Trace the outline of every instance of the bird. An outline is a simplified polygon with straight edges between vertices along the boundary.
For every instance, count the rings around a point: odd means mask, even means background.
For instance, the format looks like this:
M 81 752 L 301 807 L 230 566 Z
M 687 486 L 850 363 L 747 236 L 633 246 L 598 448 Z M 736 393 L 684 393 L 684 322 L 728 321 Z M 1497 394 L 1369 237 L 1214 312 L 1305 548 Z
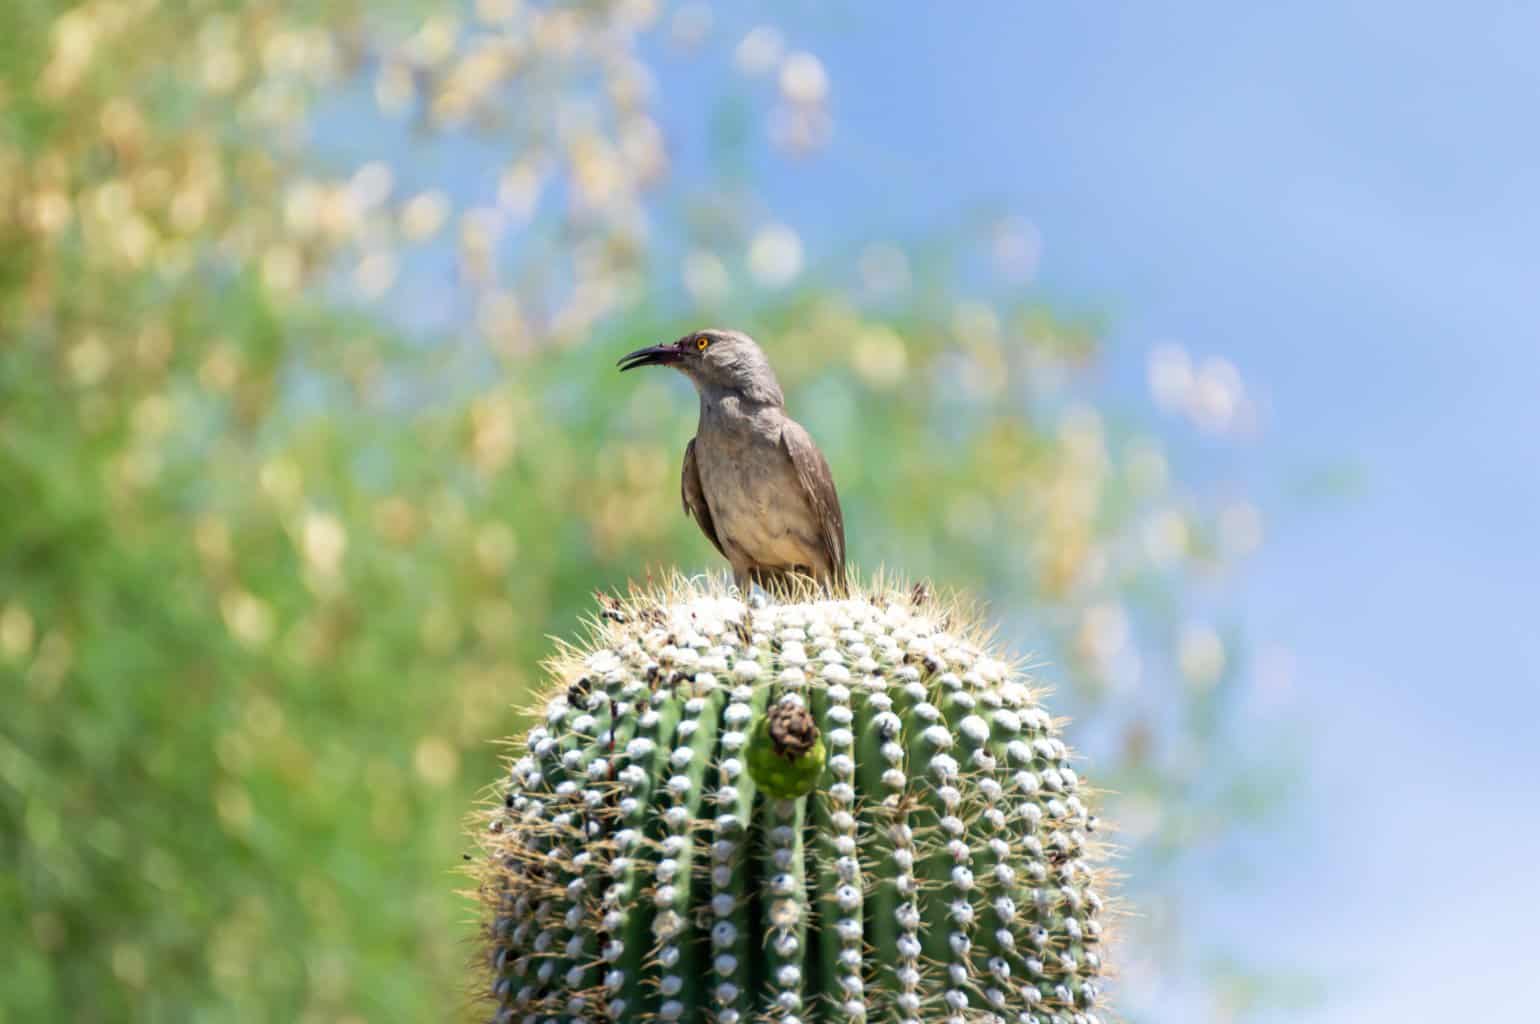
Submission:
M 730 563 L 738 590 L 746 596 L 755 582 L 764 590 L 786 589 L 796 577 L 810 577 L 829 592 L 844 592 L 846 577 L 846 550 L 842 511 L 829 464 L 805 428 L 787 415 L 783 394 L 766 355 L 750 336 L 737 330 L 703 328 L 674 341 L 638 349 L 618 360 L 621 372 L 645 366 L 669 366 L 683 373 L 693 384 L 700 402 L 697 432 L 685 447 L 681 477 L 681 505 L 717 550 Z

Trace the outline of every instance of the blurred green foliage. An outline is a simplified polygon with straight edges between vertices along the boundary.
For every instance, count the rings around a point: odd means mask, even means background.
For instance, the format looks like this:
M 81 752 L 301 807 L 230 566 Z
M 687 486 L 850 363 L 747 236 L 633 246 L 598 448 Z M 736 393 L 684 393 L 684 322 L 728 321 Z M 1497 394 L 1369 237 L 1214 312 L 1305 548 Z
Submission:
M 1220 755 L 1237 658 L 1198 612 L 1233 548 L 1224 524 L 1250 507 L 1210 508 L 1174 482 L 1160 443 L 1098 411 L 1096 325 L 1045 309 L 1022 287 L 969 300 L 946 265 L 916 267 L 896 245 L 866 246 L 850 271 L 804 271 L 799 240 L 764 211 L 746 177 L 764 120 L 782 158 L 817 149 L 828 119 L 814 57 L 781 55 L 778 88 L 724 83 L 718 180 L 676 180 L 657 121 L 642 40 L 718 46 L 651 4 L 399 3 L 382 9 L 290 1 L 10 0 L 0 22 L 0 774 L 0 1020 L 440 1020 L 467 1003 L 470 906 L 456 894 L 464 815 L 499 770 L 497 740 L 516 732 L 554 634 L 570 634 L 594 593 L 655 570 L 718 571 L 717 559 L 679 509 L 677 463 L 695 414 L 682 380 L 614 374 L 620 352 L 710 321 L 749 328 L 770 347 L 795 411 L 829 454 L 845 503 L 853 557 L 989 597 L 1007 631 L 1040 645 L 1130 818 L 1130 868 L 1150 883 L 1192 838 L 1228 828 L 1225 786 L 1199 785 L 1197 767 Z M 466 160 L 486 161 L 496 180 L 463 172 Z M 448 312 L 420 316 L 428 293 Z

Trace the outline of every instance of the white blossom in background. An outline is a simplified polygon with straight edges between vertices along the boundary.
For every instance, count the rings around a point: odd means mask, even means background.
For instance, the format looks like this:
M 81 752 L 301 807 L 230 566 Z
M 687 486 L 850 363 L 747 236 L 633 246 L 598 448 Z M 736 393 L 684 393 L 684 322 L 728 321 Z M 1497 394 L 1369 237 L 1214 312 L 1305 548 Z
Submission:
M 780 61 L 784 48 L 784 39 L 779 30 L 769 26 L 759 26 L 748 32 L 735 49 L 734 58 L 737 68 L 746 75 L 757 76 L 770 72 Z
M 334 515 L 313 511 L 306 514 L 301 531 L 301 544 L 304 557 L 310 568 L 322 576 L 333 577 L 340 573 L 347 540 L 346 532 L 341 522 Z
M 454 55 L 456 44 L 460 35 L 459 19 L 449 13 L 435 13 L 426 18 L 416 34 L 407 40 L 402 52 L 419 65 L 430 67 L 441 64 Z
M 896 331 L 886 325 L 874 325 L 860 333 L 854 341 L 853 365 L 859 375 L 870 385 L 884 389 L 897 385 L 906 375 L 909 361 L 904 341 Z
M 727 269 L 720 258 L 712 251 L 701 249 L 692 249 L 685 255 L 682 268 L 684 284 L 694 300 L 700 305 L 709 305 L 724 299 L 731 287 L 731 280 Z
M 449 200 L 442 192 L 434 190 L 415 195 L 403 206 L 400 217 L 400 225 L 403 236 L 410 241 L 419 242 L 428 240 L 442 228 L 447 220 L 450 212 Z
M 1178 664 L 1183 674 L 1195 689 L 1205 689 L 1215 684 L 1223 674 L 1226 664 L 1226 654 L 1223 642 L 1218 633 L 1212 626 L 1204 623 L 1190 623 L 1181 630 L 1178 645 Z
M 355 171 L 347 186 L 353 200 L 360 212 L 368 212 L 383 204 L 389 197 L 394 186 L 394 174 L 389 165 L 380 161 L 372 161 L 364 164 Z
M 398 116 L 405 112 L 415 99 L 417 92 L 410 68 L 403 60 L 389 60 L 383 64 L 375 80 L 374 93 L 376 103 L 383 114 L 390 116 Z
M 1254 416 L 1239 369 L 1230 361 L 1220 356 L 1210 356 L 1197 363 L 1185 349 L 1176 344 L 1162 344 L 1151 351 L 1147 365 L 1147 382 L 1152 399 L 1163 412 L 1182 416 L 1203 432 L 1219 436 L 1235 434 L 1251 426 Z
M 1244 557 L 1254 552 L 1261 545 L 1264 535 L 1264 530 L 1261 512 L 1252 502 L 1240 500 L 1225 505 L 1219 512 L 1219 533 L 1221 545 L 1226 554 L 1235 557 Z
M 1000 341 L 1001 325 L 998 313 L 992 305 L 983 302 L 968 300 L 957 303 L 953 309 L 952 324 L 953 332 L 960 344 L 969 348 L 985 348 L 997 345 Z
M 1109 600 L 1089 606 L 1083 610 L 1076 638 L 1078 653 L 1096 666 L 1104 673 L 1107 667 L 1124 649 L 1130 637 L 1130 628 L 1127 614 L 1120 604 Z
M 1189 551 L 1190 533 L 1186 517 L 1175 509 L 1165 509 L 1156 513 L 1146 521 L 1142 533 L 1144 551 L 1151 564 L 1157 568 L 1169 568 L 1175 566 Z
M 779 84 L 781 95 L 790 103 L 806 106 L 822 104 L 826 100 L 828 91 L 828 78 L 822 62 L 816 57 L 806 52 L 796 52 L 787 56 L 780 69 Z
M 790 228 L 781 224 L 771 224 L 757 232 L 750 245 L 748 256 L 749 268 L 754 277 L 762 286 L 773 289 L 785 287 L 799 275 L 803 267 L 803 248 L 799 236 Z
M 1158 408 L 1167 413 L 1178 414 L 1186 410 L 1193 387 L 1193 371 L 1191 361 L 1185 349 L 1173 344 L 1164 344 L 1154 348 L 1149 357 L 1147 367 L 1148 385 L 1151 396 Z
M 476 14 L 479 20 L 488 25 L 495 26 L 511 21 L 518 13 L 522 0 L 476 0 L 475 6 Z
M 270 604 L 242 589 L 233 588 L 222 595 L 220 603 L 221 613 L 232 636 L 242 645 L 251 649 L 262 649 L 270 642 L 276 628 L 275 616 Z
M 386 293 L 396 281 L 399 270 L 398 258 L 391 249 L 380 247 L 365 250 L 354 269 L 353 277 L 355 286 L 360 296 L 368 300 L 378 299 Z
M 1198 366 L 1188 404 L 1188 414 L 1200 428 L 1216 434 L 1227 433 L 1234 423 L 1244 397 L 1241 378 L 1238 369 L 1226 358 L 1210 356 Z
M 788 54 L 780 64 L 776 82 L 781 101 L 772 112 L 769 129 L 771 141 L 776 147 L 793 154 L 804 154 L 825 146 L 832 136 L 833 122 L 827 107 L 829 80 L 823 64 L 815 55 L 801 51 Z

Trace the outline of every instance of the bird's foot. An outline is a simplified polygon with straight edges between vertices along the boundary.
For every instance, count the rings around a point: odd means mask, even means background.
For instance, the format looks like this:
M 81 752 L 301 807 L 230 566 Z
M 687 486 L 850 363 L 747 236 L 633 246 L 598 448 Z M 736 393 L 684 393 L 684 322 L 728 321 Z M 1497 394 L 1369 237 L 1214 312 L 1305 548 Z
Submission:
M 734 578 L 734 587 L 740 599 L 750 608 L 759 609 L 765 607 L 769 601 L 768 595 L 756 580 L 749 574 L 739 575 L 735 573 Z

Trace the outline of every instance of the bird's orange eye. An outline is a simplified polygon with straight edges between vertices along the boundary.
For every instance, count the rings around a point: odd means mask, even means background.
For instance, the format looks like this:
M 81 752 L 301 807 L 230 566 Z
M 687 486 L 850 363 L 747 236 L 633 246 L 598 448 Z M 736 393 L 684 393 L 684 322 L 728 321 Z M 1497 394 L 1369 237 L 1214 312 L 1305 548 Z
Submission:
M 706 337 L 702 336 L 696 339 L 696 346 L 699 351 L 704 352 L 708 347 L 711 341 Z

